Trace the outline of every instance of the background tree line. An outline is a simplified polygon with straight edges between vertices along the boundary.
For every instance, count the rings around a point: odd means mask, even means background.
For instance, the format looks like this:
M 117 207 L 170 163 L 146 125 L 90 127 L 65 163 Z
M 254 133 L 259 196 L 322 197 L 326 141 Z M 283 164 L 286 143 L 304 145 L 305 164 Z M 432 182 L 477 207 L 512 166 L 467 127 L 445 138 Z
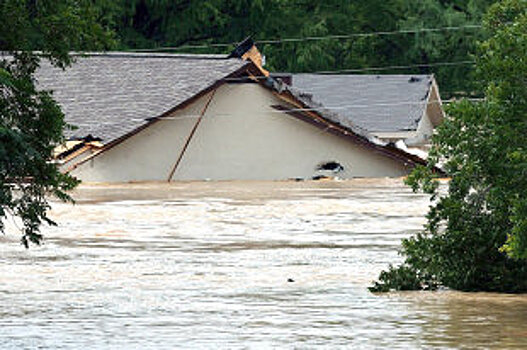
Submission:
M 403 31 L 425 28 L 463 27 L 480 24 L 483 15 L 494 0 L 396 0 L 392 1 L 374 0 L 355 0 L 351 1 L 331 0 L 210 0 L 206 1 L 188 0 L 121 0 L 115 1 L 99 0 L 94 4 L 101 8 L 105 17 L 103 21 L 110 23 L 115 31 L 119 49 L 150 49 L 162 47 L 182 47 L 171 52 L 225 53 L 234 47 L 212 47 L 192 49 L 185 45 L 239 42 L 249 35 L 256 41 L 285 38 L 323 37 L 330 35 Z M 310 40 L 259 45 L 260 50 L 266 55 L 268 68 L 273 71 L 302 72 L 327 71 L 448 62 L 471 61 L 470 54 L 475 51 L 475 42 L 486 38 L 483 28 L 468 27 L 463 29 L 388 35 L 361 36 L 344 39 Z M 435 73 L 444 97 L 471 95 L 478 94 L 469 77 L 472 65 L 455 65 L 386 70 L 382 73 Z

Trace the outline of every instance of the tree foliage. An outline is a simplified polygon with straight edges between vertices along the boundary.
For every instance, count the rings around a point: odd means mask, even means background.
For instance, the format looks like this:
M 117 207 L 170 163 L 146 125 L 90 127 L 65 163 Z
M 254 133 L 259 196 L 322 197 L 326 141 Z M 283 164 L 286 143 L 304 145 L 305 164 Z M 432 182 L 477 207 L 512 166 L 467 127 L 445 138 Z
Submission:
M 481 17 L 493 0 L 397 0 L 393 1 L 371 0 L 338 1 L 298 0 L 210 0 L 206 1 L 186 0 L 117 0 L 111 9 L 106 11 L 114 19 L 115 29 L 123 49 L 137 48 L 148 49 L 159 47 L 180 47 L 177 51 L 228 53 L 234 46 L 211 46 L 200 49 L 190 49 L 187 45 L 201 45 L 238 42 L 250 35 L 258 42 L 260 50 L 266 55 L 269 69 L 273 71 L 303 72 L 324 71 L 338 71 L 350 69 L 466 61 L 471 60 L 469 53 L 474 51 L 476 41 L 483 38 L 483 32 L 477 28 L 391 35 L 356 36 L 344 39 L 285 41 L 270 44 L 265 42 L 270 39 L 296 38 L 300 39 L 351 34 L 416 30 L 426 28 L 461 27 L 480 23 Z M 435 73 L 442 89 L 443 96 L 474 94 L 474 88 L 468 78 L 473 66 L 467 64 L 444 67 L 423 67 L 403 70 L 397 69 L 381 71 L 385 73 Z
M 51 194 L 64 201 L 72 201 L 67 192 L 79 182 L 68 175 L 60 173 L 56 165 L 50 161 L 54 147 L 63 141 L 63 131 L 66 126 L 62 112 L 49 91 L 39 91 L 36 86 L 35 73 L 42 58 L 49 59 L 54 65 L 64 68 L 71 63 L 70 50 L 99 49 L 107 47 L 112 43 L 111 36 L 104 26 L 104 21 L 99 12 L 91 6 L 93 1 L 65 0 L 46 0 L 34 1 L 0 0 L 0 49 L 3 53 L 0 61 L 0 231 L 4 231 L 4 221 L 9 214 L 21 219 L 23 226 L 22 242 L 27 247 L 29 242 L 40 243 L 42 237 L 38 231 L 42 223 L 54 224 L 46 214 L 49 207 L 47 196 Z
M 428 222 L 423 232 L 403 242 L 402 254 L 406 257 L 403 265 L 383 273 L 373 287 L 374 292 L 405 288 L 410 283 L 417 288 L 442 285 L 459 290 L 481 290 L 507 292 L 527 292 L 527 63 L 525 56 L 527 49 L 527 0 L 505 0 L 491 7 L 484 23 L 491 35 L 489 39 L 480 44 L 476 58 L 477 66 L 476 75 L 485 92 L 485 99 L 481 102 L 462 101 L 451 106 L 447 111 L 450 117 L 439 128 L 433 142 L 431 167 L 443 159 L 445 169 L 451 176 L 447 193 L 442 195 L 430 169 L 419 168 L 409 177 L 408 182 L 415 190 L 420 189 L 430 194 L 435 202 L 427 216 Z

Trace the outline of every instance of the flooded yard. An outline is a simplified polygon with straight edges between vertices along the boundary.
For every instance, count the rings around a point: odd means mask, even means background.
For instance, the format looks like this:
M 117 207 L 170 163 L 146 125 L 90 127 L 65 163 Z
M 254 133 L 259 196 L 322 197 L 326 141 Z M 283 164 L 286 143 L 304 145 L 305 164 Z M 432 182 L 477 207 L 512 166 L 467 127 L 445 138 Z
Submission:
M 366 289 L 384 267 L 400 261 L 397 251 L 401 239 L 421 229 L 429 202 L 426 196 L 413 193 L 398 180 L 362 180 L 336 182 L 212 182 L 83 186 L 75 192 L 76 205 L 53 203 L 52 215 L 60 227 L 44 227 L 45 243 L 25 251 L 11 222 L 8 234 L 0 237 L 0 349 L 103 349 L 112 348 L 130 349 L 307 348 L 487 348 L 514 349 L 527 347 L 527 296 L 444 291 L 373 294 Z

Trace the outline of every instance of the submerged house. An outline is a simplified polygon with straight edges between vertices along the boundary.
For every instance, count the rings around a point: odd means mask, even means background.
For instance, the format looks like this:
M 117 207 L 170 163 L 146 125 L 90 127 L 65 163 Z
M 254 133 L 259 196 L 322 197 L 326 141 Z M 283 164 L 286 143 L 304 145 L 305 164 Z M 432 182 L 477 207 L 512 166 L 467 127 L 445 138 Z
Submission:
M 68 122 L 77 128 L 68 132 L 69 142 L 57 149 L 56 157 L 62 169 L 87 182 L 169 181 L 182 180 L 266 180 L 305 179 L 330 175 L 342 178 L 363 177 L 396 177 L 406 175 L 416 164 L 425 164 L 425 160 L 373 135 L 338 110 L 323 107 L 331 90 L 320 93 L 307 86 L 289 86 L 280 79 L 274 79 L 262 67 L 261 57 L 253 45 L 242 45 L 229 56 L 119 53 L 89 54 L 77 57 L 77 62 L 65 72 L 44 64 L 38 72 L 38 81 L 41 88 L 53 90 L 55 99 L 61 104 Z M 307 77 L 293 76 L 295 83 Z M 320 95 L 320 102 L 312 94 Z

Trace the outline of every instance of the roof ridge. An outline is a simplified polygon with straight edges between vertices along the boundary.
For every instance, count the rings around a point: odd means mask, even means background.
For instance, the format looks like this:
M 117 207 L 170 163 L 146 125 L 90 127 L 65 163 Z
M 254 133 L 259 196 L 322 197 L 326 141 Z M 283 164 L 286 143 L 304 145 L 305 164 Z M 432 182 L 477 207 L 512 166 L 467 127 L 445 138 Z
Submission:
M 222 60 L 233 59 L 228 57 L 228 56 L 224 54 L 205 54 L 173 53 L 162 53 L 140 52 L 116 51 L 103 51 L 97 52 L 70 52 L 70 55 L 77 57 L 98 57 L 121 58 L 161 58 L 184 59 L 201 59 L 218 60 Z
M 133 52 L 119 51 L 108 51 L 104 52 L 69 52 L 70 56 L 77 57 L 98 57 L 121 58 L 159 58 L 182 59 L 211 60 L 240 60 L 242 59 L 230 57 L 225 54 L 210 54 L 168 53 Z M 13 53 L 6 51 L 0 51 L 0 57 L 13 57 Z M 42 51 L 34 51 L 35 54 L 43 56 Z

